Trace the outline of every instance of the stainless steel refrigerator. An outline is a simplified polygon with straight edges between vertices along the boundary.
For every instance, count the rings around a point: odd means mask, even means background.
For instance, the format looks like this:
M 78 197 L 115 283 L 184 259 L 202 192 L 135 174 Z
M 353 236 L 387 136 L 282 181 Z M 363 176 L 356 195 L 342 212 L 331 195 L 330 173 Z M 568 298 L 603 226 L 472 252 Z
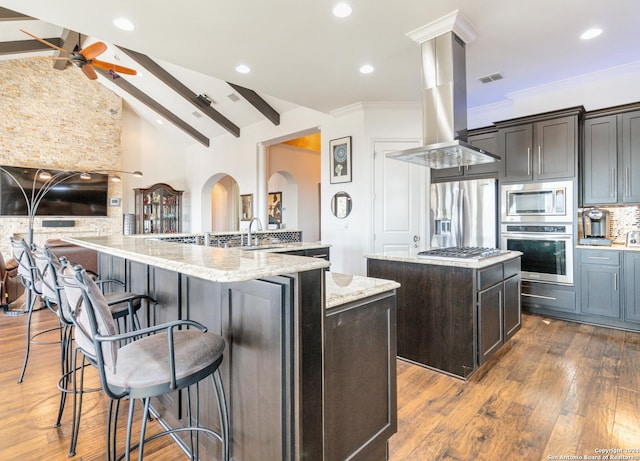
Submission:
M 431 248 L 439 248 L 456 246 L 473 247 L 482 247 L 497 248 L 497 216 L 497 179 L 481 179 L 449 182 L 432 184 L 430 190 L 430 218 Z

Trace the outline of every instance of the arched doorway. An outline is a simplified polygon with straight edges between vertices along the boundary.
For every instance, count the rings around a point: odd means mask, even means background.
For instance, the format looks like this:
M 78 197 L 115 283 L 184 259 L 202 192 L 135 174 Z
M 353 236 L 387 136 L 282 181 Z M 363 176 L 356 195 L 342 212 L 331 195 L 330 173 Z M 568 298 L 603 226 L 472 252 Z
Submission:
M 307 136 L 269 145 L 268 151 L 266 172 L 267 180 L 267 192 L 282 192 L 282 223 L 287 229 L 301 229 L 304 241 L 315 241 L 320 240 L 320 172 L 321 166 L 319 141 L 320 137 L 318 133 L 312 136 Z
M 235 231 L 239 229 L 239 188 L 235 179 L 231 176 L 225 173 L 218 173 L 210 178 L 204 185 L 202 189 L 202 225 L 204 231 L 221 232 Z

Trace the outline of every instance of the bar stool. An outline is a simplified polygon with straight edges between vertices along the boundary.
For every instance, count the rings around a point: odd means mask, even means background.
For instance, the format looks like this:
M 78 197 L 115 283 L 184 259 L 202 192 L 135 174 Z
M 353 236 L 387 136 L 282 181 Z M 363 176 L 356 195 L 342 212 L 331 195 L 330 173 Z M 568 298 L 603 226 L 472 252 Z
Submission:
M 18 276 L 25 289 L 25 312 L 28 316 L 27 320 L 26 343 L 26 347 L 24 360 L 21 372 L 17 382 L 22 383 L 26 370 L 29 357 L 31 344 L 47 345 L 60 343 L 62 338 L 55 341 L 39 340 L 37 338 L 44 334 L 58 330 L 62 330 L 58 327 L 45 330 L 32 335 L 31 326 L 33 312 L 48 307 L 52 312 L 57 313 L 56 310 L 45 304 L 43 307 L 35 308 L 36 302 L 42 294 L 42 282 L 38 275 L 38 272 L 32 251 L 24 239 L 16 240 L 10 237 L 14 258 L 18 264 Z
M 69 306 L 63 288 L 58 281 L 58 273 L 63 264 L 49 248 L 36 249 L 33 253 L 39 277 L 42 283 L 41 295 L 47 306 L 58 312 L 62 330 L 61 355 L 61 377 L 58 383 L 58 388 L 61 393 L 58 415 L 54 427 L 60 426 L 67 394 L 73 393 L 73 408 L 72 431 L 69 452 L 69 456 L 74 456 L 77 442 L 82 406 L 82 395 L 87 392 L 95 392 L 101 389 L 84 389 L 82 383 L 77 391 L 71 387 L 73 374 L 76 370 L 72 362 L 73 356 L 71 352 L 73 343 L 74 325 Z M 103 294 L 106 300 L 113 319 L 116 323 L 118 333 L 122 330 L 121 323 L 124 323 L 124 331 L 132 331 L 140 328 L 140 324 L 137 314 L 142 305 L 143 300 L 149 303 L 158 304 L 152 297 L 129 292 L 110 292 Z M 94 281 L 103 291 L 106 284 L 115 284 L 124 287 L 124 283 L 114 279 L 99 279 Z
M 117 335 L 115 324 L 104 296 L 95 283 L 80 266 L 73 267 L 64 264 L 58 276 L 66 295 L 76 329 L 75 349 L 97 367 L 103 391 L 111 399 L 107 424 L 107 459 L 130 459 L 131 450 L 138 449 L 138 459 L 143 460 L 145 442 L 176 432 L 190 432 L 192 460 L 199 459 L 198 446 L 200 431 L 209 434 L 221 442 L 221 460 L 229 461 L 230 451 L 229 421 L 225 394 L 219 367 L 222 362 L 225 343 L 222 337 L 211 332 L 202 324 L 188 320 L 180 320 Z M 150 398 L 185 389 L 187 393 L 187 401 L 191 402 L 192 384 L 195 389 L 195 417 L 192 417 L 192 407 L 188 405 L 188 420 L 196 425 L 166 430 L 158 434 L 145 438 L 145 430 L 150 408 Z M 221 428 L 219 432 L 199 425 L 199 382 L 210 376 L 216 398 Z M 115 454 L 115 441 L 119 401 L 125 398 L 129 399 L 129 409 L 124 453 L 118 458 Z M 139 443 L 131 446 L 131 431 L 135 401 L 138 397 L 144 401 Z M 124 346 L 118 345 L 123 340 L 128 341 Z

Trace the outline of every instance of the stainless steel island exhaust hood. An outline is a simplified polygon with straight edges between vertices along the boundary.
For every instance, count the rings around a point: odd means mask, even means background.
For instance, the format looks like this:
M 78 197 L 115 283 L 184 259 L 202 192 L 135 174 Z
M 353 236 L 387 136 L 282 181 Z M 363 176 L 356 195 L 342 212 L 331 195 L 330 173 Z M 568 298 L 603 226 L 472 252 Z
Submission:
M 423 102 L 423 146 L 402 151 L 386 153 L 386 157 L 418 164 L 437 169 L 495 162 L 501 160 L 498 156 L 473 146 L 467 142 L 466 72 L 465 53 L 465 43 L 451 30 L 421 43 L 422 61 Z M 442 19 L 455 21 L 461 18 L 457 11 Z

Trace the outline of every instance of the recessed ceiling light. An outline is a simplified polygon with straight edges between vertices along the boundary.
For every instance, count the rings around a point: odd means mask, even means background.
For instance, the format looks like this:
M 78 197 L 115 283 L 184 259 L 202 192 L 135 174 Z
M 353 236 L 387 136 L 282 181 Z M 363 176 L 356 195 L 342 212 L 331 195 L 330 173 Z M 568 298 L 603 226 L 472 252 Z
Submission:
M 374 67 L 368 64 L 364 64 L 366 65 L 361 66 L 359 70 L 362 74 L 369 74 L 373 72 L 374 71 Z
M 129 20 L 125 18 L 117 18 L 113 20 L 113 24 L 120 29 L 126 31 L 131 31 L 135 29 L 135 27 L 133 23 Z
M 347 17 L 351 15 L 352 11 L 352 8 L 346 3 L 338 3 L 333 9 L 332 11 L 334 16 L 341 18 Z
M 598 36 L 603 32 L 602 29 L 598 28 L 593 28 L 586 30 L 580 37 L 581 39 L 586 40 L 594 38 Z
M 249 73 L 251 69 L 250 68 L 249 66 L 243 64 L 236 66 L 235 70 L 240 73 L 245 74 Z
M 156 119 L 156 123 L 159 125 L 163 125 L 164 124 L 163 120 L 159 119 Z

